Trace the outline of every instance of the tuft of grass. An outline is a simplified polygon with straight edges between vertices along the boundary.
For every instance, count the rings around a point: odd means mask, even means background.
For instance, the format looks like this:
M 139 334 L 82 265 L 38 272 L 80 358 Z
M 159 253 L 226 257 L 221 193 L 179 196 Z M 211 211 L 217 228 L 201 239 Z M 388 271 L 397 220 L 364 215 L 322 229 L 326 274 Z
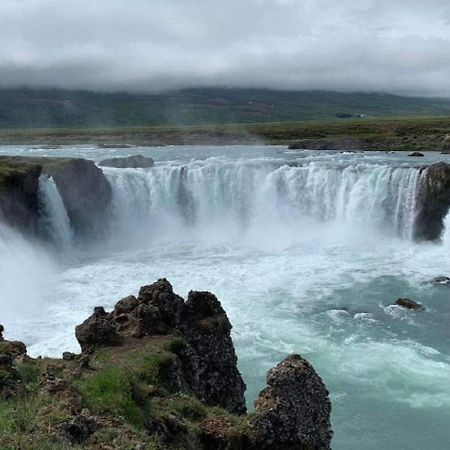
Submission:
M 34 392 L 27 396 L 22 396 L 6 401 L 0 399 L 0 448 L 5 449 L 53 449 L 64 448 L 62 444 L 60 446 L 55 439 L 50 437 L 48 432 L 62 422 L 70 417 L 70 414 L 62 402 L 45 394 Z
M 133 397 L 133 388 L 132 381 L 127 371 L 120 368 L 108 367 L 78 382 L 78 387 L 86 406 L 97 413 L 122 417 L 131 424 L 138 428 L 142 428 L 144 424 L 144 417 L 142 412 Z

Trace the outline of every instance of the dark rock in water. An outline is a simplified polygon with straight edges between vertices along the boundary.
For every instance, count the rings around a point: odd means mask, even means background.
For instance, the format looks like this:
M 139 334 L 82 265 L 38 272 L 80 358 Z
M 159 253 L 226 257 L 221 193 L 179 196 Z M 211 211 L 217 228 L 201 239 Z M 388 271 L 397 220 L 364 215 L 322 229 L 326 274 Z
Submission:
M 425 155 L 423 153 L 415 151 L 416 152 L 413 152 L 409 154 L 408 155 L 408 156 L 413 157 L 424 157 Z
M 414 237 L 419 240 L 435 240 L 439 239 L 444 228 L 443 221 L 449 210 L 450 204 L 450 165 L 445 163 L 437 163 L 423 169 L 422 177 L 417 200 L 417 212 L 414 227 Z
M 429 281 L 431 284 L 438 285 L 449 285 L 450 287 L 450 278 L 446 276 L 439 276 L 434 278 Z
M 149 168 L 154 166 L 154 160 L 149 157 L 145 157 L 141 155 L 133 155 L 135 156 L 112 158 L 103 160 L 99 162 L 99 166 L 107 167 L 120 168 Z
M 396 300 L 396 305 L 400 306 L 407 309 L 415 310 L 419 310 L 424 309 L 423 305 L 420 304 L 410 299 L 406 298 L 400 298 Z
M 124 149 L 131 148 L 134 146 L 130 144 L 112 144 L 104 143 L 100 143 L 96 145 L 98 148 L 107 149 Z
M 250 422 L 262 441 L 261 448 L 274 450 L 287 448 L 310 449 L 329 449 L 332 436 L 330 420 L 331 406 L 326 387 L 311 365 L 299 355 L 292 355 L 285 359 L 275 368 L 270 370 L 267 377 L 268 387 L 263 390 L 255 404 L 255 412 Z

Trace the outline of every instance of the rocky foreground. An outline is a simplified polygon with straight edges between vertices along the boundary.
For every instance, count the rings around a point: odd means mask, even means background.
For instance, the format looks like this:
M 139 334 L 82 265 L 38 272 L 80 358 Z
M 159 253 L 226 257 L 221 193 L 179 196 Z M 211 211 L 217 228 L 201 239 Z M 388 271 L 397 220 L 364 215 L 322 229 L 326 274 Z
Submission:
M 138 297 L 130 296 L 119 301 L 109 314 L 101 307 L 95 308 L 93 315 L 75 329 L 82 350 L 82 354 L 63 353 L 63 359 L 30 358 L 23 343 L 4 340 L 0 329 L 0 449 L 64 449 L 68 448 L 119 449 L 329 449 L 332 435 L 330 420 L 331 405 L 326 387 L 311 365 L 299 355 L 291 355 L 267 373 L 267 386 L 256 399 L 254 412 L 247 415 L 244 397 L 245 385 L 237 367 L 237 359 L 230 335 L 231 325 L 219 301 L 209 292 L 190 292 L 186 301 L 174 293 L 169 282 L 163 278 L 152 285 L 141 287 Z

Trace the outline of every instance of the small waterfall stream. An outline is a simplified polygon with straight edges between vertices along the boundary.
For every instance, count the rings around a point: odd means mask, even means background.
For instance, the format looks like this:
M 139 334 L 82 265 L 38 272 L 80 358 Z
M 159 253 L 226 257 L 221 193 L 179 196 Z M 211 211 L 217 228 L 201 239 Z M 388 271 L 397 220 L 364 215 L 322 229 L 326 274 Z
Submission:
M 60 251 L 66 251 L 71 248 L 73 241 L 73 231 L 71 227 L 69 218 L 62 199 L 53 178 L 42 175 L 39 181 L 39 197 L 42 209 L 41 220 L 41 225 L 45 233 L 49 235 Z

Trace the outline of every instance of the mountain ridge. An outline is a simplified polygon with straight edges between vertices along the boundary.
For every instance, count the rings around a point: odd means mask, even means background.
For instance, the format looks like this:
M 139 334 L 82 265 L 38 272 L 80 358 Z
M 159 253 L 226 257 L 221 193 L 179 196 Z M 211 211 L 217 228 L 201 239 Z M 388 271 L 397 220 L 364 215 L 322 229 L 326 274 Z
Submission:
M 343 93 L 327 91 L 280 91 L 261 89 L 197 88 L 155 94 L 147 93 L 107 93 L 75 90 L 22 88 L 14 89 L 0 88 L 0 129 L 63 128 L 150 126 L 199 125 L 246 123 L 288 122 L 341 119 L 361 117 L 386 118 L 404 116 L 450 116 L 450 99 L 440 98 L 409 97 L 380 93 Z

